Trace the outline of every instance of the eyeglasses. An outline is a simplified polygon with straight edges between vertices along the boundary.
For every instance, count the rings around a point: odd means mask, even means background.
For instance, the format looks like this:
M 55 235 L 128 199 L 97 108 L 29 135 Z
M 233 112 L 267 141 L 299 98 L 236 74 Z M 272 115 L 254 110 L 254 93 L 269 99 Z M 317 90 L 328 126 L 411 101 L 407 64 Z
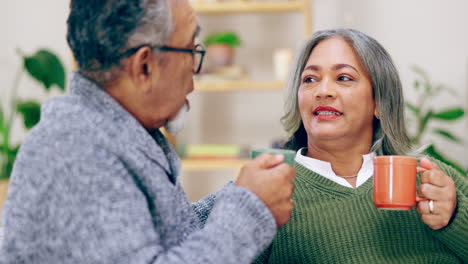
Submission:
M 132 48 L 129 49 L 120 55 L 119 58 L 120 59 L 131 56 L 132 55 L 141 48 L 146 46 L 151 48 L 152 49 L 157 49 L 161 51 L 178 52 L 192 53 L 193 63 L 193 70 L 194 74 L 198 74 L 200 71 L 202 67 L 203 60 L 206 52 L 205 48 L 200 44 L 195 45 L 194 49 L 174 48 L 175 47 L 163 46 L 152 46 L 148 44 L 143 44 L 136 47 Z

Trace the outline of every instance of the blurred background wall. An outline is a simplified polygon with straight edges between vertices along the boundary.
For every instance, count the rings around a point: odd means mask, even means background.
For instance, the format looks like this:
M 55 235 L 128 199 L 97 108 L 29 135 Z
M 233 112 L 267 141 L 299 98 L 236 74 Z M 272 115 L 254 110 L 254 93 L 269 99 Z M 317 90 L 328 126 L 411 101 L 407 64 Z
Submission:
M 400 72 L 407 99 L 411 101 L 414 97 L 413 83 L 416 77 L 409 67 L 415 64 L 425 69 L 434 82 L 444 84 L 456 91 L 457 97 L 444 94 L 432 101 L 434 109 L 441 109 L 455 105 L 468 106 L 468 35 L 465 28 L 468 24 L 468 17 L 465 13 L 468 8 L 468 1 L 460 0 L 445 1 L 441 0 L 395 0 L 389 1 L 377 0 L 314 0 L 312 7 L 312 20 L 313 30 L 341 27 L 350 27 L 363 31 L 378 40 L 391 54 Z M 275 139 L 285 137 L 278 119 L 282 116 L 282 91 L 254 91 L 250 92 L 196 93 L 191 96 L 193 109 L 187 128 L 177 140 L 184 143 L 232 143 L 254 147 L 266 147 Z M 0 10 L 0 100 L 5 104 L 15 75 L 22 62 L 17 54 L 17 48 L 28 55 L 41 47 L 46 47 L 58 53 L 67 67 L 71 68 L 71 55 L 65 39 L 69 1 L 59 0 L 45 0 L 39 1 L 18 0 L 2 2 Z M 236 55 L 236 62 L 245 68 L 254 78 L 267 79 L 271 75 L 272 49 L 285 47 L 296 49 L 301 43 L 303 25 L 297 15 L 289 14 L 248 14 L 250 15 L 200 16 L 200 22 L 205 29 L 204 34 L 211 31 L 229 29 L 238 32 L 243 42 Z M 184 176 L 184 184 L 193 189 L 193 198 L 200 196 L 207 190 L 199 191 L 200 186 L 212 188 L 219 187 L 227 179 L 233 178 L 232 171 L 211 173 L 197 172 L 195 176 Z M 425 141 L 434 140 L 444 153 L 468 168 L 467 145 L 456 144 L 430 136 Z M 21 82 L 20 95 L 25 98 L 38 98 L 44 100 L 59 93 L 44 94 L 34 81 L 24 77 Z M 461 138 L 468 134 L 468 122 L 466 116 L 463 121 L 444 125 Z M 14 130 L 14 139 L 20 141 L 25 134 L 19 121 Z

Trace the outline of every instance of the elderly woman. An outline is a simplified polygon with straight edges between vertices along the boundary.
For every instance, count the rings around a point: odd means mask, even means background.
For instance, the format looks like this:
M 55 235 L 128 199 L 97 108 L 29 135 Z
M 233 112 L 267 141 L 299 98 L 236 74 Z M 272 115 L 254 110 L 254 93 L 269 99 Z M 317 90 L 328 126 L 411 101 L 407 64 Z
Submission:
M 281 229 L 272 244 L 255 262 L 262 263 L 459 263 L 468 262 L 468 248 L 467 179 L 455 170 L 436 161 L 430 161 L 426 158 L 421 159 L 420 166 L 427 170 L 419 176 L 418 207 L 410 211 L 390 211 L 377 209 L 372 201 L 373 157 L 377 155 L 404 155 L 409 152 L 410 144 L 405 128 L 404 109 L 401 83 L 396 69 L 389 55 L 377 41 L 356 30 L 341 29 L 316 32 L 305 44 L 297 57 L 288 87 L 288 95 L 285 105 L 286 113 L 282 120 L 285 127 L 291 136 L 287 145 L 296 151 L 295 205 L 290 222 Z

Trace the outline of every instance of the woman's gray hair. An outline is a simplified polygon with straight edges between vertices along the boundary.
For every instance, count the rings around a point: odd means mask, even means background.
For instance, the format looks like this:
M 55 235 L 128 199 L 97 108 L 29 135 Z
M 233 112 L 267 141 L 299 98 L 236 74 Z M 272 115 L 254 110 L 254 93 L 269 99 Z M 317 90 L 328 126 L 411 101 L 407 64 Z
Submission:
M 80 72 L 102 85 L 116 78 L 122 69 L 121 60 L 125 59 L 121 55 L 126 51 L 140 45 L 164 45 L 169 39 L 173 31 L 173 25 L 170 7 L 167 0 L 141 0 L 137 1 L 117 0 L 72 0 L 70 6 L 70 14 L 67 22 L 68 24 L 67 40 L 72 50 Z
M 375 152 L 379 155 L 403 155 L 409 152 L 411 146 L 405 125 L 403 92 L 401 82 L 396 68 L 390 56 L 386 51 L 377 41 L 361 32 L 351 29 L 338 29 L 334 30 L 325 30 L 316 32 L 312 37 L 307 40 L 295 58 L 286 87 L 286 98 L 284 106 L 285 114 L 281 120 L 284 127 L 290 137 L 286 147 L 297 150 L 302 147 L 307 147 L 307 135 L 302 122 L 298 105 L 298 90 L 301 84 L 301 75 L 312 51 L 320 42 L 326 39 L 334 37 L 341 37 L 354 49 L 371 80 L 374 99 L 376 103 L 376 108 L 379 114 L 379 119 L 374 118 L 373 137 L 373 144 L 369 152 Z

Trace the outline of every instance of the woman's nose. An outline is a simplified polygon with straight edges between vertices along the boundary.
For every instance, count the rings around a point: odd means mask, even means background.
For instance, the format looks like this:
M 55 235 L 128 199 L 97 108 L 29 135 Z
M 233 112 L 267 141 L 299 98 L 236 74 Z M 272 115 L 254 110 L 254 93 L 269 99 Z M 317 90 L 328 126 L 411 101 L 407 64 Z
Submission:
M 316 90 L 316 98 L 319 99 L 332 98 L 336 98 L 337 94 L 334 85 L 332 84 L 334 83 L 327 80 L 323 80 L 319 85 Z

